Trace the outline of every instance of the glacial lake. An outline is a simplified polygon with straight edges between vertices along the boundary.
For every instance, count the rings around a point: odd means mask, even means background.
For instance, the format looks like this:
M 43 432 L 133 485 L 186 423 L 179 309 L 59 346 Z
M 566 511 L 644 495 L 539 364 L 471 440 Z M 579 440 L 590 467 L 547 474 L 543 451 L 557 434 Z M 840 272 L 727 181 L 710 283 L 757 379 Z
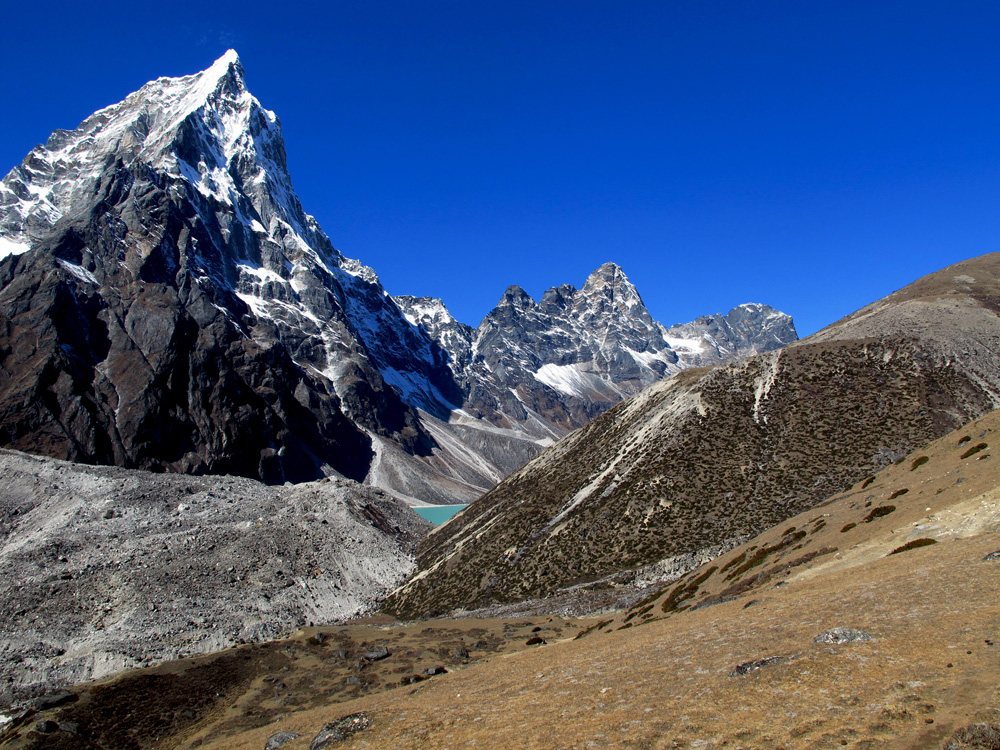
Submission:
M 436 525 L 442 524 L 467 506 L 468 505 L 442 505 L 438 506 L 414 507 L 413 510 L 422 517 Z

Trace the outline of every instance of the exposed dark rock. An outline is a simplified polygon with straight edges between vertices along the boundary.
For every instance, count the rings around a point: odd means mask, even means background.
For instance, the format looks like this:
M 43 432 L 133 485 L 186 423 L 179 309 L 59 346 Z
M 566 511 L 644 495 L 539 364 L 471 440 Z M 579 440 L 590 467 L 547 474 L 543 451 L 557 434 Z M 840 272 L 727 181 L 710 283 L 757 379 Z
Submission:
M 283 731 L 271 735 L 266 742 L 264 750 L 277 750 L 287 744 L 301 736 L 300 734 L 293 732 Z
M 725 597 L 710 598 L 698 603 L 691 608 L 691 611 L 693 611 L 701 609 L 736 600 L 739 597 L 733 596 L 723 596 Z
M 287 169 L 280 125 L 246 90 L 241 62 L 232 51 L 199 75 L 153 81 L 131 97 L 86 119 L 75 131 L 61 131 L 2 180 L 0 195 L 0 236 L 31 250 L 0 262 L 0 364 L 7 375 L 0 384 L 0 445 L 75 461 L 168 471 L 243 475 L 274 484 L 320 479 L 332 469 L 357 480 L 365 477 L 373 455 L 371 434 L 413 457 L 427 456 L 435 446 L 412 405 L 403 401 L 382 374 L 425 384 L 424 391 L 455 401 L 456 388 L 444 355 L 428 336 L 405 319 L 370 269 L 342 256 L 297 200 Z M 50 196 L 44 201 L 30 201 L 28 185 Z
M 36 698 L 31 702 L 32 708 L 38 711 L 50 710 L 79 700 L 78 694 L 65 690 L 61 690 Z
M 837 627 L 817 635 L 813 640 L 817 643 L 838 644 L 873 641 L 873 637 L 867 632 L 863 630 L 847 627 Z
M 989 553 L 982 559 L 985 561 L 991 561 L 1000 559 L 1000 550 Z
M 51 734 L 59 731 L 59 726 L 55 721 L 49 720 L 38 720 L 35 724 L 34 730 L 41 734 Z
M 309 750 L 322 750 L 338 742 L 342 742 L 354 735 L 371 727 L 372 721 L 369 714 L 362 712 L 349 715 L 325 725 L 312 741 L 309 746 Z
M 363 654 L 364 659 L 371 662 L 378 661 L 387 658 L 390 654 L 389 649 L 384 646 L 376 646 L 366 650 Z
M 730 677 L 742 676 L 758 670 L 771 664 L 784 660 L 787 657 L 779 656 L 770 656 L 738 664 L 728 675 Z

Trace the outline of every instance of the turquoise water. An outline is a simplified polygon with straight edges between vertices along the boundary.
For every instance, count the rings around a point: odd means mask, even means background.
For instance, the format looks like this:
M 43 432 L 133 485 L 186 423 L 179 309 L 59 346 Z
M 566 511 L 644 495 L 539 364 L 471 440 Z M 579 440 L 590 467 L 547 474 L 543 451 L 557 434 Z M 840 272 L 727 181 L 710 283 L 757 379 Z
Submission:
M 437 525 L 441 525 L 457 513 L 468 506 L 466 505 L 443 505 L 441 506 L 414 507 L 413 510 L 427 520 Z

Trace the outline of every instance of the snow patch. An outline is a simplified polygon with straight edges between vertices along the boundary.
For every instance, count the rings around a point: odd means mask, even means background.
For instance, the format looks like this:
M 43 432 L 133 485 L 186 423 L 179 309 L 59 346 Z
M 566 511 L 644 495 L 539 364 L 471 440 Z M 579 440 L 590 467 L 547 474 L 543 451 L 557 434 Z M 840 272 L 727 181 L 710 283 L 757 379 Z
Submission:
M 71 263 L 62 259 L 58 259 L 58 264 L 82 282 L 99 286 L 99 282 L 91 272 L 79 265 Z
M 27 243 L 14 241 L 4 237 L 0 237 L 0 260 L 11 255 L 20 255 L 28 251 L 31 246 Z
M 256 317 L 275 321 L 277 316 L 273 313 L 285 312 L 310 321 L 322 331 L 325 327 L 323 322 L 314 314 L 303 306 L 290 304 L 277 299 L 264 298 L 236 291 L 236 296 L 249 306 Z
M 663 351 L 659 352 L 637 351 L 624 346 L 625 351 L 641 366 L 652 372 L 655 377 L 659 377 L 660 371 L 654 365 L 659 364 L 665 366 L 663 373 L 665 374 L 673 371 L 679 369 L 678 364 L 673 361 L 673 358 L 668 356 L 668 352 Z
M 273 319 L 267 309 L 269 301 L 263 299 L 255 296 L 237 292 L 236 296 L 244 302 L 251 310 L 256 318 L 263 319 Z
M 545 364 L 534 373 L 536 379 L 546 385 L 562 393 L 572 396 L 584 396 L 594 390 L 594 379 L 600 380 L 601 385 L 607 385 L 603 380 L 592 374 L 583 372 L 577 365 L 565 365 Z
M 255 277 L 262 283 L 270 281 L 285 283 L 285 279 L 275 272 L 265 268 L 252 266 L 248 264 L 238 264 L 237 267 L 240 271 Z
M 394 297 L 393 299 L 407 320 L 416 327 L 423 325 L 427 328 L 429 324 L 441 326 L 458 322 L 447 309 L 442 301 L 436 298 L 415 299 L 407 305 L 402 304 L 399 298 Z
M 705 349 L 706 345 L 704 341 L 700 339 L 690 339 L 670 337 L 664 337 L 669 346 L 674 350 L 683 351 L 687 351 L 693 353 L 700 353 Z
M 430 411 L 436 411 L 436 407 L 443 406 L 453 412 L 457 407 L 449 402 L 432 383 L 427 380 L 422 374 L 409 371 L 402 371 L 390 366 L 381 371 L 383 380 L 395 390 L 404 402 L 424 408 Z

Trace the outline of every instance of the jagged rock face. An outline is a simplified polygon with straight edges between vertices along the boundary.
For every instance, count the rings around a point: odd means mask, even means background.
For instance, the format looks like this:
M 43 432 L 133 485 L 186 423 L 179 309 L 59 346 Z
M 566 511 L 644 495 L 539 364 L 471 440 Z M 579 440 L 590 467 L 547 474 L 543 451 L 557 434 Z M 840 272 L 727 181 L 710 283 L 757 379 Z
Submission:
M 491 393 L 485 388 L 472 389 L 471 405 L 477 407 L 482 415 L 495 420 L 498 414 L 509 414 L 523 422 L 531 411 L 566 432 L 583 424 L 627 395 L 679 368 L 677 357 L 663 338 L 662 327 L 653 322 L 634 287 L 615 264 L 606 264 L 592 274 L 581 291 L 567 285 L 548 290 L 537 305 L 520 287 L 510 287 L 479 328 L 474 346 L 478 356 L 466 378 L 480 383 L 494 380 L 500 387 Z
M 154 81 L 120 103 L 94 114 L 75 131 L 58 131 L 5 178 L 0 189 L 0 252 L 8 255 L 0 265 L 0 444 L 79 461 L 195 473 L 234 473 L 274 482 L 316 479 L 331 467 L 349 477 L 364 479 L 374 454 L 372 440 L 385 438 L 410 454 L 429 454 L 433 446 L 412 405 L 404 403 L 383 375 L 424 385 L 409 401 L 434 412 L 456 392 L 443 353 L 422 331 L 407 322 L 369 269 L 340 255 L 299 203 L 287 172 L 279 122 L 246 91 L 239 59 L 229 53 L 200 75 Z
M 463 409 L 503 427 L 516 427 L 538 436 L 558 437 L 582 425 L 626 397 L 659 380 L 692 365 L 718 364 L 744 355 L 777 349 L 797 339 L 791 317 L 764 305 L 742 305 L 724 316 L 719 314 L 667 329 L 652 318 L 636 289 L 618 265 L 607 262 L 589 276 L 581 290 L 567 284 L 548 290 L 537 303 L 520 287 L 511 285 L 476 330 L 455 322 L 439 300 L 425 298 L 395 297 L 411 321 L 421 326 L 450 356 L 452 369 L 464 395 Z
M 785 348 L 718 367 L 690 369 L 654 385 L 575 432 L 509 478 L 425 540 L 418 555 L 419 574 L 387 602 L 387 609 L 405 616 L 544 595 L 565 587 L 760 531 L 810 507 L 935 438 L 1000 406 L 1000 253 L 964 262 L 921 280 L 817 334 Z
M 475 329 L 456 320 L 447 309 L 442 300 L 428 297 L 416 297 L 408 295 L 401 295 L 392 297 L 412 324 L 421 328 L 448 354 L 450 367 L 457 373 L 462 372 L 472 360 L 472 346 L 475 339 Z
M 766 305 L 750 303 L 738 306 L 725 315 L 717 314 L 701 317 L 689 323 L 671 326 L 668 330 L 668 339 L 674 345 L 683 361 L 692 366 L 711 366 L 744 356 L 772 351 L 793 342 L 798 338 L 791 317 Z

